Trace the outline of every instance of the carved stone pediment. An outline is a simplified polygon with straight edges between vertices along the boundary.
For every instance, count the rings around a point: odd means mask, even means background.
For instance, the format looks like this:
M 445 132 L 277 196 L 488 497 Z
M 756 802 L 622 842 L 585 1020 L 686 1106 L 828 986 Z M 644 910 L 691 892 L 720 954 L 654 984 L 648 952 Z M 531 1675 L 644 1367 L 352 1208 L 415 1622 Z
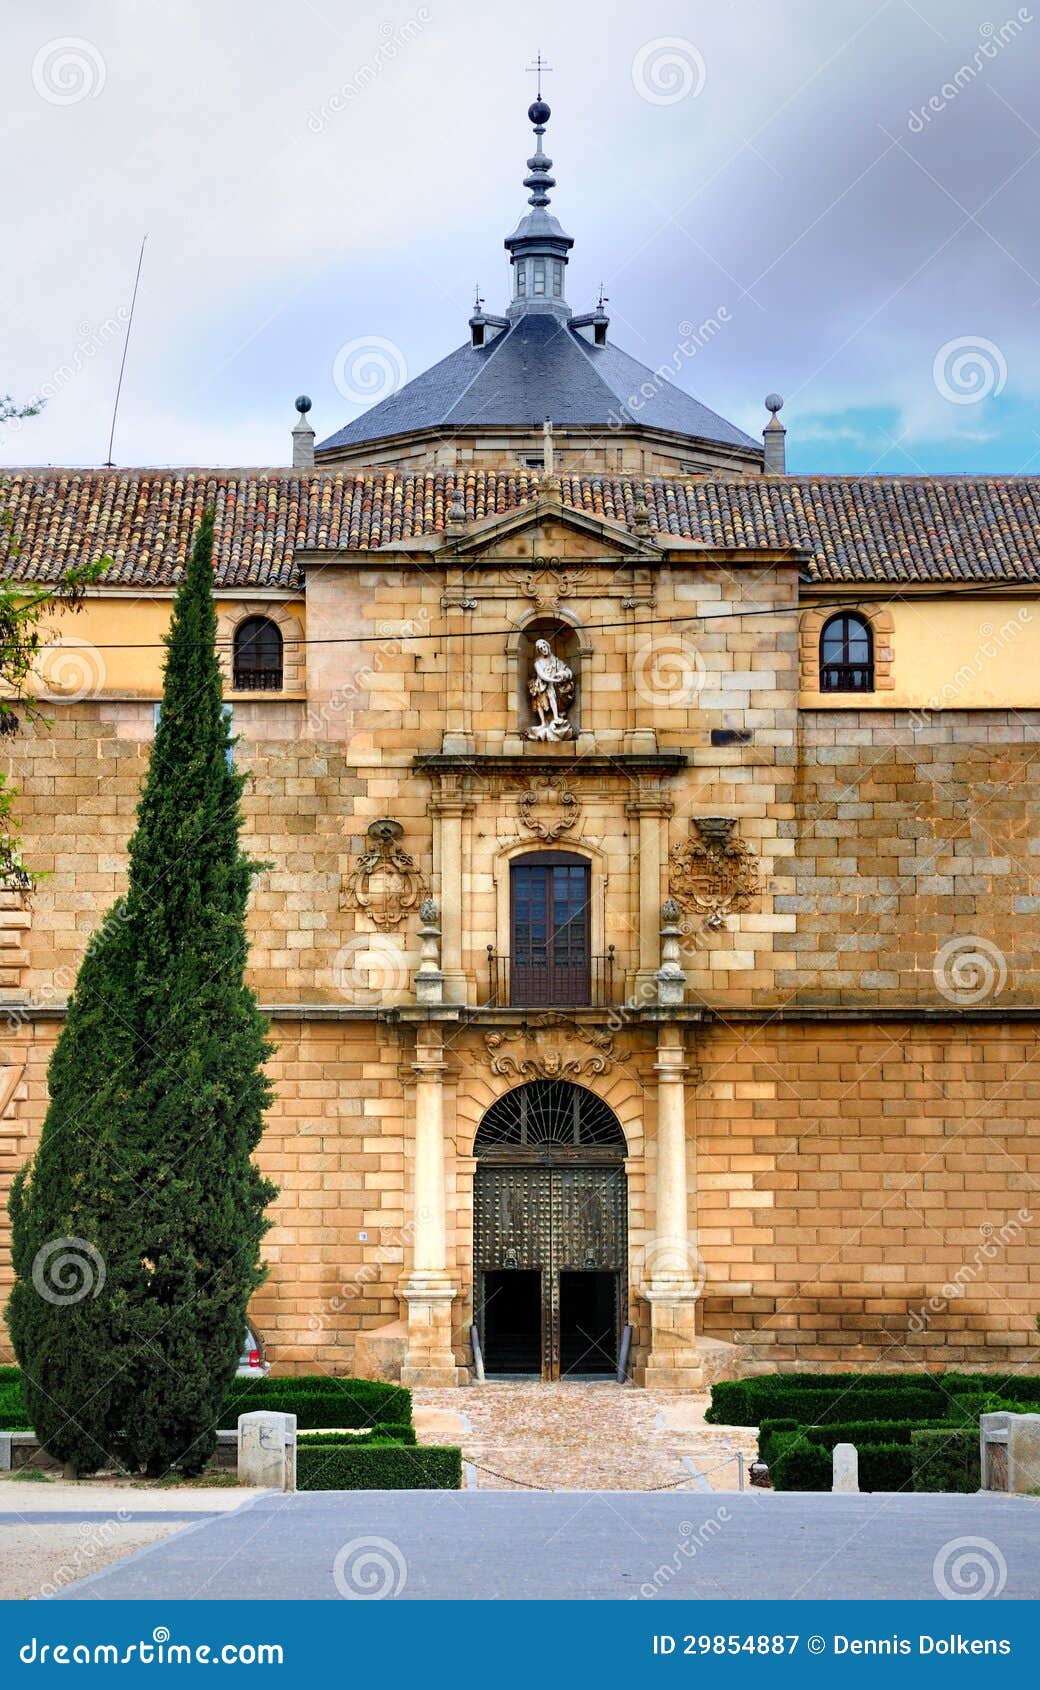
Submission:
M 379 930 L 386 931 L 399 925 L 404 916 L 429 896 L 429 883 L 415 865 L 414 857 L 399 845 L 404 831 L 399 823 L 391 819 L 382 819 L 371 824 L 366 832 L 370 847 L 358 856 L 344 884 L 340 908 L 353 908 L 367 915 Z
M 606 1073 L 613 1065 L 613 1037 L 607 1030 L 580 1026 L 563 1014 L 548 1012 L 531 1019 L 521 1028 L 493 1032 L 485 1035 L 486 1059 L 493 1074 L 526 1081 L 534 1079 L 573 1080 Z
M 544 843 L 551 844 L 565 835 L 572 834 L 579 824 L 582 808 L 580 798 L 568 786 L 563 776 L 553 774 L 539 782 L 534 782 L 520 797 L 518 807 L 521 826 Z
M 705 927 L 719 929 L 728 914 L 747 908 L 760 889 L 758 865 L 748 845 L 735 832 L 736 824 L 733 818 L 711 817 L 694 820 L 689 838 L 674 845 L 669 853 L 669 893 L 683 911 L 703 914 Z

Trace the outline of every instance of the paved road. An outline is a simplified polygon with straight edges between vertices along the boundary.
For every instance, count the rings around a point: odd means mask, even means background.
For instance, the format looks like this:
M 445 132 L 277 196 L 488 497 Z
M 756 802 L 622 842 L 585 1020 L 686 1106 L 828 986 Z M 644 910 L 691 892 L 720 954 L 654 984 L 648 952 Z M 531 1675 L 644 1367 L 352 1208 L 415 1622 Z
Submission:
M 346 1594 L 410 1599 L 807 1598 L 929 1598 L 979 1586 L 1006 1599 L 1040 1598 L 1040 1533 L 1035 1503 L 1019 1498 L 934 1496 L 724 1495 L 613 1492 L 544 1494 L 478 1492 L 318 1493 L 284 1498 L 264 1492 L 234 1512 L 195 1525 L 61 1592 L 65 1599 L 131 1598 L 340 1599 Z

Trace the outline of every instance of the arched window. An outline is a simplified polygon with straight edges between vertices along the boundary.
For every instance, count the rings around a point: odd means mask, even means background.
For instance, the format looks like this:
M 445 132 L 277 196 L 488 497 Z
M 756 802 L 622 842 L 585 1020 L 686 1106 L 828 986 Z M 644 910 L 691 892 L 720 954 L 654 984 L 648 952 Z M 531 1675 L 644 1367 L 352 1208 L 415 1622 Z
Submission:
M 246 619 L 235 629 L 233 645 L 233 684 L 236 691 L 278 691 L 283 687 L 283 646 L 282 635 L 276 623 L 266 617 L 254 616 Z
M 873 691 L 874 686 L 873 643 L 871 626 L 862 616 L 852 613 L 839 613 L 828 620 L 821 631 L 819 675 L 821 691 L 859 692 Z
M 535 1152 L 554 1147 L 581 1149 L 613 1150 L 623 1157 L 627 1152 L 626 1138 L 614 1112 L 601 1099 L 584 1087 L 566 1081 L 531 1081 L 503 1095 L 488 1109 L 475 1136 L 474 1155 L 514 1148 Z

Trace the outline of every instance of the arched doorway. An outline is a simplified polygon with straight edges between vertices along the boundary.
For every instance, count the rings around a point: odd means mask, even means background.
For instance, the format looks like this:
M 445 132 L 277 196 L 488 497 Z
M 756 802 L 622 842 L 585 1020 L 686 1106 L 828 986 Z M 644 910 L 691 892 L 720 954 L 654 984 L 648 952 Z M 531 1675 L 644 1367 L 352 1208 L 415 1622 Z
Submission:
M 486 1113 L 475 1138 L 474 1244 L 475 1314 L 487 1374 L 540 1375 L 545 1379 L 614 1376 L 627 1299 L 627 1180 L 624 1164 L 627 1147 L 622 1129 L 610 1108 L 586 1088 L 563 1081 L 538 1080 L 504 1094 Z

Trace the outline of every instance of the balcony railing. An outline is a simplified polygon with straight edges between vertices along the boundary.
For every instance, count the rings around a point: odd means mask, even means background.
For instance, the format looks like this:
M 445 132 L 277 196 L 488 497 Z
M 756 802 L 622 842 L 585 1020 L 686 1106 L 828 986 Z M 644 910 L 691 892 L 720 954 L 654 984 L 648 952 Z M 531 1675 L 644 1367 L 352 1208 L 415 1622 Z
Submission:
M 615 980 L 615 946 L 609 946 L 607 952 L 576 963 L 565 963 L 537 956 L 522 961 L 496 951 L 492 944 L 487 949 L 487 975 L 485 1007 L 507 1008 L 605 1007 L 617 1004 Z
M 282 689 L 283 679 L 281 667 L 273 668 L 254 668 L 240 665 L 236 663 L 233 670 L 233 688 L 239 691 L 278 691 Z

